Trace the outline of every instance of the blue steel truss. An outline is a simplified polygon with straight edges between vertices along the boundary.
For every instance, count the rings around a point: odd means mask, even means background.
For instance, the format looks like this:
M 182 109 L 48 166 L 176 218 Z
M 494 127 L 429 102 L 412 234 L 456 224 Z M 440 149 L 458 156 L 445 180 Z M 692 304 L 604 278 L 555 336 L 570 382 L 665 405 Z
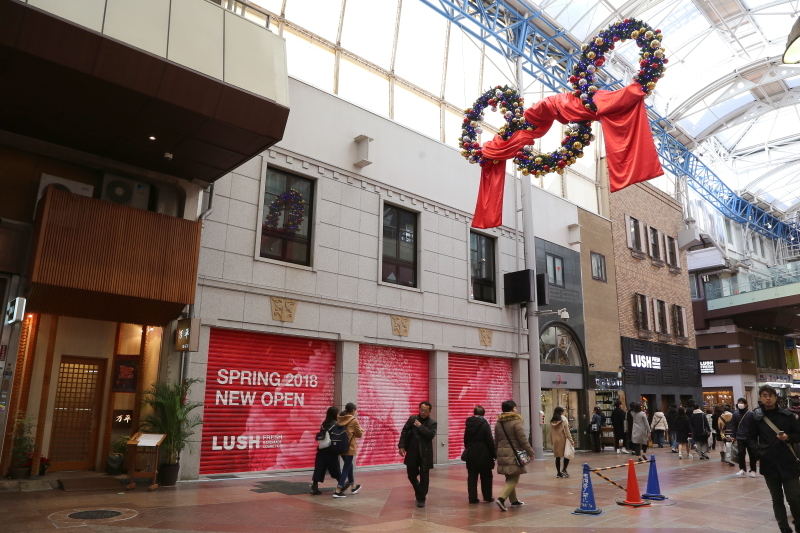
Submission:
M 463 30 L 508 59 L 523 58 L 523 70 L 555 92 L 570 88 L 567 79 L 579 57 L 581 43 L 576 42 L 561 28 L 531 7 L 529 14 L 523 14 L 513 3 L 523 6 L 523 0 L 420 0 Z M 752 229 L 767 238 L 785 241 L 789 245 L 800 243 L 800 232 L 796 224 L 782 221 L 737 195 L 706 165 L 668 132 L 669 122 L 650 109 L 651 127 L 663 167 L 677 177 L 685 176 L 688 185 L 700 194 L 725 216 Z M 600 84 L 611 89 L 622 87 L 622 80 L 610 76 Z

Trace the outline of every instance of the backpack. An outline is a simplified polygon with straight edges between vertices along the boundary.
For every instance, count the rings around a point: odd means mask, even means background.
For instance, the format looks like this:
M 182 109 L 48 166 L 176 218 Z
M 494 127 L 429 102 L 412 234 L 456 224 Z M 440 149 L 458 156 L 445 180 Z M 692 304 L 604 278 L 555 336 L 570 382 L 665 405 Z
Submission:
M 330 428 L 328 430 L 321 426 L 321 430 L 316 434 L 315 438 L 318 443 L 318 449 L 325 449 L 331 447 L 331 442 L 330 431 L 336 424 Z
M 337 424 L 332 427 L 328 432 L 330 436 L 330 451 L 339 455 L 349 452 L 350 440 L 347 431 L 347 426 L 349 423 L 347 425 L 343 426 Z

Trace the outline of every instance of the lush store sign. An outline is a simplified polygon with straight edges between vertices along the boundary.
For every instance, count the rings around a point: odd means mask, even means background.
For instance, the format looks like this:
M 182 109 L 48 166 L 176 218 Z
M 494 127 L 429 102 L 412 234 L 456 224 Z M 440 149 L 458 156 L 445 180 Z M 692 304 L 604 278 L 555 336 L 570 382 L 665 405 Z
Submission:
M 657 369 L 661 370 L 661 358 L 656 356 L 651 356 L 636 354 L 631 354 L 631 366 L 635 368 Z
M 327 409 L 333 403 L 333 385 L 335 361 L 335 345 L 328 341 L 213 328 L 210 337 L 204 408 L 200 474 L 307 468 L 313 468 L 317 443 L 314 437 Z

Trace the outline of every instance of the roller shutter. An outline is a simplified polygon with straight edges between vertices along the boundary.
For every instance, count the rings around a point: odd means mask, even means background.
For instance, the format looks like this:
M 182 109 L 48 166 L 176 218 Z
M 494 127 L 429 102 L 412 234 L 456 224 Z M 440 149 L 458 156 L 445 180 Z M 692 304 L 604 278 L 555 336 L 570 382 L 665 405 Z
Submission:
M 495 419 L 501 411 L 502 402 L 513 398 L 512 389 L 513 376 L 511 359 L 470 356 L 449 354 L 448 361 L 448 394 L 449 416 L 448 441 L 449 459 L 459 459 L 463 451 L 463 438 L 466 419 L 473 415 L 473 410 L 476 405 L 482 405 L 486 411 L 485 417 L 494 431 Z
M 315 435 L 334 396 L 335 344 L 329 341 L 299 338 L 242 331 L 211 328 L 202 433 L 200 473 L 205 474 L 303 468 L 313 468 L 316 448 Z
M 375 465 L 401 463 L 403 459 L 398 455 L 397 446 L 401 429 L 409 417 L 417 413 L 419 402 L 429 401 L 429 355 L 427 351 L 368 345 L 361 345 L 359 356 L 358 395 L 358 419 L 365 431 L 365 438 L 360 442 L 357 463 L 361 465 Z

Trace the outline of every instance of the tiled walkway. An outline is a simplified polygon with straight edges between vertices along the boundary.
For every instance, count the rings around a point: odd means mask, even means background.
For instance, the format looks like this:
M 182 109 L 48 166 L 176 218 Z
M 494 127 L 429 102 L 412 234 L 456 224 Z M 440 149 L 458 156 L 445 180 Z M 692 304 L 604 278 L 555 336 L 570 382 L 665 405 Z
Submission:
M 553 459 L 535 462 L 516 489 L 525 506 L 501 512 L 495 504 L 467 504 L 464 464 L 437 467 L 433 472 L 427 506 L 419 510 L 414 504 L 413 493 L 402 469 L 378 470 L 357 469 L 357 481 L 365 485 L 359 494 L 336 500 L 327 492 L 320 496 L 265 492 L 274 478 L 258 478 L 186 482 L 148 494 L 144 487 L 129 493 L 110 491 L 77 492 L 49 491 L 0 493 L 0 533 L 51 531 L 64 528 L 69 532 L 144 533 L 195 531 L 232 533 L 273 531 L 283 533 L 336 530 L 353 532 L 496 533 L 572 532 L 606 529 L 671 533 L 683 531 L 778 532 L 763 478 L 734 478 L 737 469 L 718 461 L 680 460 L 666 450 L 656 450 L 662 491 L 670 500 L 650 507 L 636 509 L 615 505 L 615 498 L 624 498 L 625 492 L 592 475 L 597 505 L 606 512 L 600 516 L 577 516 L 570 513 L 579 505 L 582 461 L 599 467 L 621 463 L 629 457 L 605 452 L 601 454 L 581 453 L 570 466 L 570 479 L 556 479 Z M 123 513 L 119 519 L 78 521 L 64 518 L 67 510 L 112 509 Z M 636 466 L 641 492 L 645 491 L 648 465 Z M 625 485 L 626 469 L 611 470 L 609 477 Z M 284 481 L 308 484 L 310 475 L 280 477 Z M 495 493 L 499 493 L 503 476 L 495 476 Z

